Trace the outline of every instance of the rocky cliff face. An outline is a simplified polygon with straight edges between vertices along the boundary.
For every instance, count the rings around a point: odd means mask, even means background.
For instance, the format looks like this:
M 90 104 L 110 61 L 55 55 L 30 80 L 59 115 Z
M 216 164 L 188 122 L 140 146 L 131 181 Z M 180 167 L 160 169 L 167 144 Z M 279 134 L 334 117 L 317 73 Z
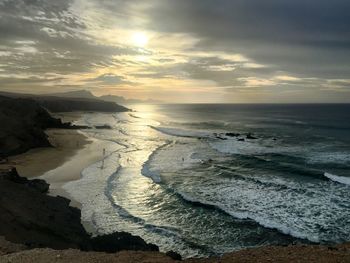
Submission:
M 53 127 L 51 128 L 62 127 L 62 122 L 58 119 L 52 118 L 49 113 L 33 100 L 29 99 L 16 99 L 0 96 L 0 159 L 10 155 L 19 154 L 36 147 L 46 147 L 51 146 L 44 131 L 45 129 Z
M 32 148 L 41 147 L 47 147 L 51 146 L 45 133 L 44 130 L 48 128 L 83 128 L 71 126 L 69 123 L 62 123 L 60 119 L 56 119 L 51 116 L 46 109 L 55 112 L 86 111 L 119 112 L 128 111 L 128 109 L 113 103 L 91 100 L 67 99 L 51 97 L 36 97 L 20 98 L 0 96 L 0 160 L 8 156 L 22 153 L 27 151 Z
M 83 91 L 79 92 L 78 92 L 43 95 L 25 94 L 4 92 L 0 92 L 0 96 L 5 97 L 16 99 L 30 99 L 36 101 L 40 105 L 48 110 L 52 112 L 61 112 L 84 111 L 111 112 L 122 112 L 131 111 L 127 108 L 110 101 L 105 101 L 98 98 L 89 93 Z
M 42 106 L 52 112 L 61 112 L 82 111 L 86 111 L 109 112 L 125 112 L 130 110 L 113 102 L 107 102 L 99 100 L 91 99 L 64 98 L 54 97 L 45 97 L 42 96 L 33 98 Z
M 86 232 L 82 225 L 80 220 L 81 216 L 80 210 L 69 206 L 70 201 L 62 197 L 53 197 L 46 194 L 50 186 L 44 180 L 29 180 L 18 175 L 15 169 L 10 170 L 0 171 L 0 236 L 5 237 L 7 241 L 25 245 L 26 249 L 39 248 L 65 249 L 72 248 L 87 251 L 96 251 L 112 253 L 123 250 L 144 251 L 159 251 L 158 247 L 152 244 L 148 244 L 141 238 L 127 233 L 119 232 L 104 236 L 92 237 Z

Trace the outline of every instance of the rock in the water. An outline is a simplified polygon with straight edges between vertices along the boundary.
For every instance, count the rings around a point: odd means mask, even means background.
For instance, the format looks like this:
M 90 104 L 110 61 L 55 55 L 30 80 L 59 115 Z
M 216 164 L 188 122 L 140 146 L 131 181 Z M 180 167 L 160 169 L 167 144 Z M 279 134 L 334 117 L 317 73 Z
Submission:
M 224 135 L 231 137 L 237 137 L 241 135 L 238 133 L 227 133 Z
M 258 139 L 251 134 L 251 133 L 248 133 L 246 137 L 248 139 Z
M 95 126 L 96 129 L 111 129 L 113 128 L 109 125 L 101 125 L 99 126 Z

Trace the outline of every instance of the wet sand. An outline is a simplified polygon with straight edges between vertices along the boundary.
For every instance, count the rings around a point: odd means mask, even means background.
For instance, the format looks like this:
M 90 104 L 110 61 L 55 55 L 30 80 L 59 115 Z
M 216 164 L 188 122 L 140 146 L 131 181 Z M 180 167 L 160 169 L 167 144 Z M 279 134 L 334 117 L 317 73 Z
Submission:
M 50 184 L 50 194 L 55 196 L 58 195 L 63 196 L 71 200 L 71 205 L 75 206 L 80 208 L 80 204 L 75 201 L 62 187 L 62 186 L 68 182 L 78 180 L 81 178 L 81 172 L 87 167 L 101 160 L 102 160 L 103 149 L 107 147 L 109 143 L 97 140 L 89 139 L 87 144 L 77 151 L 76 151 L 74 155 L 69 158 L 62 164 L 54 169 L 48 170 L 43 174 L 39 178 L 44 180 Z

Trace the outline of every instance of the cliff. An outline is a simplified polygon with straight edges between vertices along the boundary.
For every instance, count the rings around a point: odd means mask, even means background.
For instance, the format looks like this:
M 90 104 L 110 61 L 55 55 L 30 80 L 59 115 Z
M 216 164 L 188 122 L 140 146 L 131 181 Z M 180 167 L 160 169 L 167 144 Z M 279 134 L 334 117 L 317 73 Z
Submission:
M 84 111 L 109 112 L 124 112 L 131 111 L 127 108 L 113 102 L 109 102 L 101 100 L 91 94 L 87 93 L 64 93 L 60 93 L 49 95 L 43 95 L 25 94 L 4 92 L 0 92 L 0 96 L 16 99 L 30 99 L 36 101 L 40 105 L 48 110 L 52 112 L 61 112 Z M 83 97 L 75 97 L 79 95 Z
M 43 180 L 29 180 L 18 175 L 16 169 L 0 171 L 0 235 L 10 242 L 23 245 L 23 249 L 44 248 L 49 248 L 58 250 L 65 249 L 77 249 L 85 251 L 96 251 L 113 253 L 122 250 L 145 251 L 159 251 L 158 247 L 152 244 L 148 244 L 140 238 L 124 232 L 118 232 L 108 235 L 96 237 L 91 237 L 85 230 L 82 225 L 80 220 L 81 216 L 80 210 L 69 206 L 70 200 L 60 197 L 54 197 L 47 195 L 50 186 Z
M 44 131 L 46 128 L 58 128 L 63 126 L 61 120 L 52 118 L 48 112 L 39 105 L 36 101 L 28 99 L 14 99 L 0 96 L 0 159 L 10 155 L 19 154 L 36 147 L 48 147 L 50 144 Z

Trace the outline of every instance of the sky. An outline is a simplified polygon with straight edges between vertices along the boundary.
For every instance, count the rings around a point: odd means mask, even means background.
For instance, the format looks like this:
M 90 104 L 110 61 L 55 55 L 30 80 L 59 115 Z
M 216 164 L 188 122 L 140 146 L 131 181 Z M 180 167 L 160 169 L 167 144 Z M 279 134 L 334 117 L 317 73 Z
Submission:
M 85 89 L 97 95 L 120 95 L 130 98 L 162 100 L 166 102 L 195 103 L 287 103 L 350 102 L 350 0 L 147 0 L 0 0 L 0 90 L 27 93 L 51 93 Z

